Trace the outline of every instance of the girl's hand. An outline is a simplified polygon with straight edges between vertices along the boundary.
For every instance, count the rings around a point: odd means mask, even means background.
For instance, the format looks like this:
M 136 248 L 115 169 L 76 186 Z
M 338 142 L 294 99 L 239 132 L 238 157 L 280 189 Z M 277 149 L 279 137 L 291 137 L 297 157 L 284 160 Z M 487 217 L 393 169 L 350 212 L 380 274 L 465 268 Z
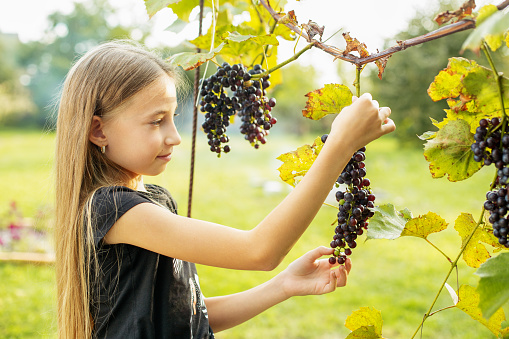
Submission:
M 282 287 L 287 297 L 297 296 L 325 294 L 333 291 L 338 287 L 342 287 L 346 285 L 348 275 L 351 269 L 351 262 L 349 258 L 343 267 L 337 264 L 331 265 L 327 259 L 318 259 L 325 255 L 332 255 L 333 249 L 322 246 L 308 252 L 298 259 L 293 262 L 283 271 L 278 275 L 282 280 Z M 333 269 L 330 268 L 337 267 Z
M 333 139 L 342 140 L 352 147 L 353 152 L 381 136 L 394 131 L 396 127 L 393 121 L 389 118 L 391 111 L 389 107 L 379 107 L 379 103 L 371 97 L 370 93 L 365 93 L 358 98 L 354 96 L 352 99 L 352 105 L 344 108 L 337 116 L 332 124 L 329 135 Z

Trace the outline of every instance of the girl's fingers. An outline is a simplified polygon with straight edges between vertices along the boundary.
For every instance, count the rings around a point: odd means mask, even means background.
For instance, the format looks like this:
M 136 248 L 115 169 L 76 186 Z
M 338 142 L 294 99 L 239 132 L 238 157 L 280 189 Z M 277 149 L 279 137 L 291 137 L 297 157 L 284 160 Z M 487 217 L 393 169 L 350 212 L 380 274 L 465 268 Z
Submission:
M 391 113 L 391 109 L 388 107 L 381 107 L 383 108 L 379 108 L 379 113 L 383 121 L 384 121 L 389 117 Z

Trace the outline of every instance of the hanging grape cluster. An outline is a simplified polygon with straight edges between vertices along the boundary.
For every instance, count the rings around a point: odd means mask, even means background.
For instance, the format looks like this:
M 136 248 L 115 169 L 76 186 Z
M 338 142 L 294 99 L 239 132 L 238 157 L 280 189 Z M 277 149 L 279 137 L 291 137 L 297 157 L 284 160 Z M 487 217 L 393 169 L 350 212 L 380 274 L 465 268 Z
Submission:
M 333 256 L 329 258 L 329 262 L 333 264 L 337 263 L 341 265 L 345 263 L 347 256 L 351 255 L 352 251 L 357 245 L 356 241 L 357 237 L 363 234 L 368 227 L 368 219 L 375 214 L 370 209 L 374 207 L 375 196 L 370 189 L 370 180 L 366 178 L 365 157 L 365 153 L 366 148 L 363 147 L 353 154 L 353 155 L 337 180 L 337 184 L 346 184 L 345 190 L 338 190 L 336 193 L 336 199 L 339 204 L 339 211 L 337 215 L 337 224 L 333 238 L 330 245 L 334 250 Z M 322 142 L 326 141 L 328 135 L 322 135 Z
M 509 179 L 509 134 L 502 133 L 509 130 L 506 122 L 502 123 L 499 118 L 495 117 L 490 120 L 486 119 L 481 119 L 474 135 L 475 142 L 472 144 L 471 149 L 474 154 L 474 160 L 478 162 L 482 162 L 487 166 L 494 164 L 497 169 L 497 178 L 495 184 L 494 190 L 487 192 L 484 207 L 490 214 L 489 221 L 493 226 L 493 235 L 498 238 L 499 243 L 509 248 L 508 229 L 509 231 L 509 215 L 508 217 L 509 201 L 508 187 Z
M 200 102 L 200 110 L 205 113 L 205 120 L 202 127 L 207 136 L 211 152 L 216 152 L 219 156 L 222 152 L 227 153 L 231 150 L 228 144 L 229 140 L 226 131 L 232 116 L 237 115 L 241 118 L 242 123 L 239 130 L 251 144 L 256 148 L 266 143 L 266 137 L 272 127 L 278 120 L 271 115 L 272 108 L 276 106 L 276 99 L 266 97 L 266 90 L 270 85 L 270 74 L 260 79 L 252 79 L 253 75 L 265 72 L 259 63 L 249 70 L 242 64 L 230 65 L 226 62 L 217 68 L 216 73 L 212 75 L 201 83 L 201 89 L 200 94 L 202 98 Z M 231 98 L 226 91 L 228 87 L 232 93 Z

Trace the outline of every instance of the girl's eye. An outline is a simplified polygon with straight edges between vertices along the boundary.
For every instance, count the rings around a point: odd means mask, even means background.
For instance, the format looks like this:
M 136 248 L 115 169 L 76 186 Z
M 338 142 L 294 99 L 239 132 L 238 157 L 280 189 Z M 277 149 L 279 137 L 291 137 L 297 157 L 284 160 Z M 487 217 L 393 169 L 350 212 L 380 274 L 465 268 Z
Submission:
M 159 119 L 154 121 L 150 124 L 156 125 L 154 126 L 158 126 L 162 123 L 162 119 Z

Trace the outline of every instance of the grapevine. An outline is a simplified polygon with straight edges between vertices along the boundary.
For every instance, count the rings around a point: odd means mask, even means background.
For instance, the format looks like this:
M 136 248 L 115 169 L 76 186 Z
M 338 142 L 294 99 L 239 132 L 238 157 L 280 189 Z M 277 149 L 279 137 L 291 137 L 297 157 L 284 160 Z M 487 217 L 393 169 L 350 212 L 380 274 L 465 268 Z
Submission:
M 266 90 L 270 85 L 270 73 L 258 79 L 252 76 L 266 72 L 258 63 L 249 71 L 243 64 L 230 65 L 225 61 L 213 75 L 202 81 L 200 93 L 201 97 L 200 106 L 201 112 L 205 113 L 205 120 L 202 127 L 207 136 L 211 151 L 219 154 L 230 152 L 230 146 L 225 144 L 230 140 L 226 132 L 232 118 L 235 114 L 242 120 L 240 131 L 255 149 L 259 148 L 261 144 L 265 144 L 267 135 L 277 120 L 271 113 L 272 109 L 276 104 L 275 98 L 268 99 Z M 230 97 L 226 91 L 227 87 L 233 93 Z
M 374 208 L 375 197 L 370 188 L 370 180 L 366 178 L 365 159 L 365 152 L 367 148 L 363 147 L 354 153 L 346 166 L 337 180 L 337 184 L 346 186 L 345 190 L 340 190 L 336 191 L 336 199 L 339 204 L 337 218 L 337 224 L 333 238 L 330 245 L 334 250 L 333 256 L 329 258 L 329 262 L 333 264 L 337 263 L 341 265 L 345 263 L 347 256 L 352 255 L 352 250 L 357 246 L 356 239 L 368 229 L 368 219 L 375 214 L 370 209 Z M 327 138 L 326 134 L 321 137 L 323 143 Z

